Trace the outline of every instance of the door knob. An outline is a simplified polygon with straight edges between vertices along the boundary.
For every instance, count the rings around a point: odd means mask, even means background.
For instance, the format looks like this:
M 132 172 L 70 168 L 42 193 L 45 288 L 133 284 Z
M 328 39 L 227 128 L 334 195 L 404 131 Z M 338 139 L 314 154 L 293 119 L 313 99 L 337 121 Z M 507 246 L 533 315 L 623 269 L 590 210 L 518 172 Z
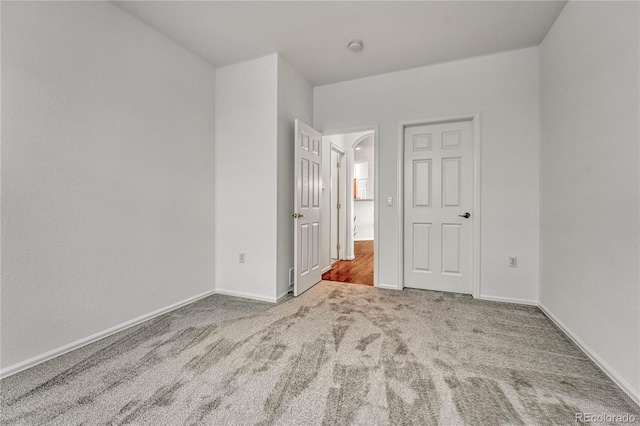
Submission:
M 459 217 L 468 218 L 471 216 L 469 212 L 464 213 L 466 214 L 460 215 L 459 216 Z
M 303 214 L 295 213 L 291 215 L 293 216 L 291 217 L 296 218 L 301 218 L 305 216 Z

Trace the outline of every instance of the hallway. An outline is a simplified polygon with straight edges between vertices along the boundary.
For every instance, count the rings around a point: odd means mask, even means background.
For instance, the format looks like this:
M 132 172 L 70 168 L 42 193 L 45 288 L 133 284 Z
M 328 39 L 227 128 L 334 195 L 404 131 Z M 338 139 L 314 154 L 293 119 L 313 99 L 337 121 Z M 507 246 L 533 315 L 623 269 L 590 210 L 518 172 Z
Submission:
M 354 241 L 355 256 L 355 260 L 340 260 L 334 263 L 331 269 L 322 275 L 323 280 L 360 284 L 373 286 L 374 240 L 367 241 Z

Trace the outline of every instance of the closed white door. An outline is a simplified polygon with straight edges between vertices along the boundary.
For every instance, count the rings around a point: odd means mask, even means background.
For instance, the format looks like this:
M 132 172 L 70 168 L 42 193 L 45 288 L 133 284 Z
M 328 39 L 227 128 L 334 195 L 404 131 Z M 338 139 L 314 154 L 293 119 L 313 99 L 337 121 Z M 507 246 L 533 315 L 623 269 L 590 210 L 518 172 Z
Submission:
M 473 168 L 472 129 L 471 120 L 438 124 L 406 127 L 404 133 L 404 272 L 405 287 L 472 294 L 472 240 Z
M 296 210 L 293 214 L 295 219 L 294 242 L 295 247 L 294 252 L 295 277 L 294 286 L 294 297 L 299 295 L 317 283 L 322 279 L 320 264 L 320 244 L 321 192 L 322 178 L 321 145 L 322 135 L 317 131 L 299 120 L 295 120 L 295 174 L 294 203 Z

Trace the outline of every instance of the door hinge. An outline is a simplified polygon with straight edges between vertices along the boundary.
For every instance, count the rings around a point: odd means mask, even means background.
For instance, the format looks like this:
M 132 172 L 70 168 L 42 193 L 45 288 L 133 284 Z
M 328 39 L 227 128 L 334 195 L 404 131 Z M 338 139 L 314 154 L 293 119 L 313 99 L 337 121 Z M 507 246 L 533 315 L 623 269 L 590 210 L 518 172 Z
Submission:
M 341 208 L 341 204 L 339 202 L 337 205 L 337 209 L 340 209 Z
M 341 248 L 340 244 L 337 245 L 337 250 L 340 250 Z
M 340 168 L 341 163 L 339 161 L 337 164 L 337 168 Z

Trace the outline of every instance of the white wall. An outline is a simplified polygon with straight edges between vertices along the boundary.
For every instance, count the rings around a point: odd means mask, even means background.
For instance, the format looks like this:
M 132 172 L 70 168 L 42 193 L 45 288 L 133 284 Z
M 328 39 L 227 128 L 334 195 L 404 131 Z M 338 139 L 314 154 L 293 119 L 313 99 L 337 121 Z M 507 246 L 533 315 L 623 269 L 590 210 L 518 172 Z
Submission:
M 541 94 L 541 253 L 540 303 L 616 375 L 624 381 L 640 402 L 640 315 L 639 146 L 640 135 L 639 84 L 639 8 L 637 2 L 569 2 L 542 43 L 540 50 Z
M 353 128 L 379 125 L 379 192 L 381 200 L 390 195 L 397 201 L 398 193 L 398 166 L 399 122 L 432 119 L 480 112 L 481 116 L 481 156 L 482 164 L 481 187 L 482 194 L 481 295 L 528 301 L 537 301 L 539 228 L 539 176 L 538 76 L 537 47 L 516 51 L 413 69 L 315 88 L 314 93 L 314 125 L 318 130 Z M 398 286 L 399 261 L 398 206 L 386 207 L 383 203 L 379 211 L 379 280 L 382 285 Z M 511 255 L 519 256 L 519 268 L 508 268 L 506 258 Z
M 375 192 L 375 161 L 374 138 L 372 133 L 370 136 L 362 140 L 358 145 L 361 149 L 354 151 L 354 164 L 367 162 L 367 167 L 365 172 L 367 175 L 367 190 L 366 199 L 373 199 Z M 355 176 L 355 170 L 354 172 L 354 178 Z
M 355 241 L 374 240 L 374 201 L 370 200 L 375 197 L 375 166 L 374 143 L 373 135 L 369 136 L 357 145 L 363 149 L 354 151 L 354 164 L 356 167 L 358 163 L 366 163 L 367 187 L 366 200 L 355 200 L 353 203 L 354 206 L 355 228 L 356 235 L 354 237 Z M 354 177 L 356 175 L 354 169 Z
M 357 233 L 354 237 L 354 241 L 359 241 L 374 240 L 374 200 L 356 200 L 354 203 L 354 215 L 356 218 L 355 224 Z
M 215 181 L 215 215 L 216 219 L 215 248 L 216 292 L 225 293 L 272 301 L 276 300 L 277 254 L 277 210 L 278 102 L 278 55 L 271 55 L 263 58 L 216 69 L 216 118 L 215 141 L 216 150 Z M 239 252 L 246 253 L 245 263 L 239 263 Z
M 2 2 L 2 231 L 1 356 L 3 369 L 188 298 L 213 290 L 213 259 L 214 68 L 107 2 Z
M 313 115 L 313 90 L 311 85 L 279 55 L 278 60 L 278 151 L 277 166 L 278 170 L 277 185 L 277 210 L 278 214 L 277 233 L 277 297 L 285 296 L 289 288 L 289 269 L 294 267 L 294 222 L 292 215 L 295 210 L 294 201 L 294 119 L 300 119 L 311 126 Z

